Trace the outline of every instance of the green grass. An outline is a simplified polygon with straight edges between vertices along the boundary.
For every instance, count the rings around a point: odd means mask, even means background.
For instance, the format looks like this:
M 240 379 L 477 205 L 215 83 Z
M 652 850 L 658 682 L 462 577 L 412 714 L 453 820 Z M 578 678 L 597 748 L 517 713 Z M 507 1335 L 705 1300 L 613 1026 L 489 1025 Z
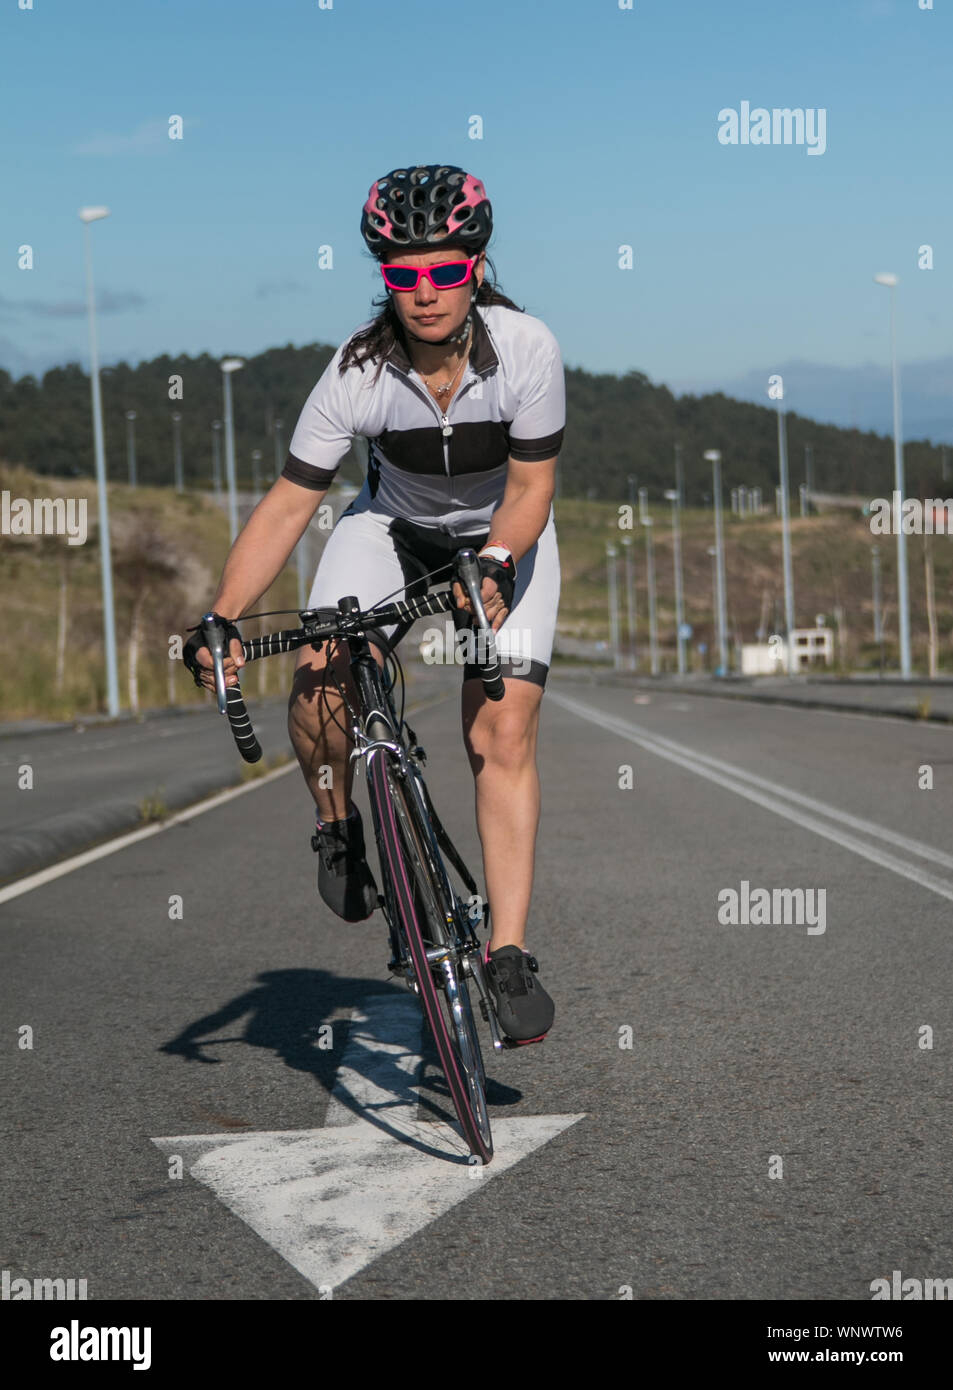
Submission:
M 0 485 L 16 496 L 74 496 L 87 498 L 90 534 L 84 546 L 68 546 L 63 538 L 0 537 L 0 592 L 3 596 L 6 658 L 0 666 L 0 720 L 34 718 L 67 720 L 105 709 L 105 680 L 95 482 L 89 479 L 58 480 L 0 464 Z M 207 497 L 113 484 L 109 487 L 121 704 L 129 710 L 129 635 L 137 603 L 141 610 L 143 638 L 139 658 L 139 709 L 164 707 L 170 704 L 168 643 L 172 633 L 182 637 L 212 600 L 229 547 L 227 515 Z M 880 669 L 880 650 L 872 641 L 871 534 L 864 518 L 843 512 L 791 521 L 796 613 L 799 625 L 812 626 L 819 612 L 833 628 L 838 605 L 846 618 L 846 638 L 838 669 Z M 618 506 L 607 502 L 566 499 L 555 504 L 562 579 L 558 626 L 562 634 L 590 641 L 608 640 L 606 542 L 619 549 L 619 594 L 623 631 L 626 623 L 622 538 L 632 537 L 641 655 L 648 644 L 645 529 L 620 530 Z M 753 642 L 767 592 L 769 632 L 783 605 L 780 522 L 773 514 L 744 520 L 725 514 L 727 592 L 730 628 Z M 711 560 L 706 551 L 713 541 L 713 512 L 691 509 L 682 515 L 685 615 L 694 628 L 691 657 L 698 666 L 697 642 L 713 643 Z M 659 637 L 663 669 L 675 670 L 671 512 L 668 505 L 653 506 Z M 933 538 L 941 672 L 953 671 L 953 536 Z M 926 621 L 922 537 L 907 537 L 914 665 L 926 670 Z M 887 669 L 897 666 L 895 540 L 879 537 L 883 571 Z M 259 696 L 262 670 L 268 694 L 289 688 L 294 659 L 290 654 L 248 667 L 242 686 L 251 698 Z M 258 605 L 263 609 L 295 609 L 297 591 L 296 574 L 288 567 Z M 172 702 L 180 705 L 211 704 L 211 696 L 197 689 L 180 661 L 173 662 Z M 65 575 L 69 639 L 61 681 L 57 681 L 56 645 L 61 586 Z M 254 636 L 260 625 L 248 621 L 242 631 Z
M 882 561 L 882 599 L 886 636 L 884 655 L 887 668 L 898 665 L 895 537 L 872 537 L 866 519 L 842 510 L 808 518 L 792 517 L 791 527 L 796 625 L 813 627 L 818 613 L 835 632 L 836 670 L 880 669 L 880 648 L 873 640 L 871 547 L 876 538 Z M 558 628 L 564 635 L 609 640 L 606 544 L 611 541 L 617 548 L 620 615 L 623 631 L 627 631 L 622 537 L 632 537 L 639 646 L 643 653 L 648 646 L 648 606 L 645 528 L 619 529 L 617 507 L 606 503 L 572 500 L 555 503 L 562 581 Z M 729 632 L 739 631 L 744 642 L 755 642 L 766 592 L 768 632 L 774 631 L 774 614 L 783 615 L 781 520 L 773 514 L 743 519 L 726 512 L 724 519 L 726 584 Z M 682 553 L 685 617 L 694 630 L 691 646 L 706 641 L 710 653 L 714 640 L 712 560 L 707 551 L 715 542 L 712 510 L 688 509 L 682 513 Z M 663 669 L 675 669 L 675 590 L 670 506 L 652 508 L 659 642 Z M 953 672 L 953 536 L 936 536 L 933 542 L 941 672 Z M 926 603 L 922 537 L 909 536 L 907 546 L 914 665 L 925 673 L 927 662 Z M 836 609 L 843 610 L 844 652 L 838 651 Z

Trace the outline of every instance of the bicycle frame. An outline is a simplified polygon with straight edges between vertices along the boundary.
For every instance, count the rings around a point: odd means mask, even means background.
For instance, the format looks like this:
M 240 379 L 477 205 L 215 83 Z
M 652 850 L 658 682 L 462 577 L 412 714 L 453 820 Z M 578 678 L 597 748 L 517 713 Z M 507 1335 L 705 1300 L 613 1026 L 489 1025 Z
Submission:
M 469 915 L 460 912 L 458 896 L 449 878 L 432 821 L 434 813 L 421 773 L 399 737 L 396 714 L 366 634 L 362 632 L 348 637 L 351 670 L 363 708 L 351 722 L 351 737 L 355 745 L 350 754 L 350 760 L 370 759 L 385 750 L 393 757 L 399 774 L 414 800 L 418 812 L 419 824 L 427 840 L 428 867 L 438 880 L 445 902 L 453 905 L 453 913 L 444 924 L 449 941 L 438 944 L 426 954 L 433 965 L 442 965 L 449 1001 L 453 1009 L 461 1007 L 453 971 L 447 968 L 450 955 L 457 959 L 464 975 L 476 983 L 482 1006 L 481 1011 L 489 1024 L 494 1051 L 502 1051 L 509 1043 L 500 1032 L 483 974 L 480 944 Z M 390 967 L 413 971 L 395 935 L 396 914 L 392 903 L 388 903 L 387 916 L 395 956 Z M 482 924 L 489 928 L 490 904 L 483 899 Z M 458 863 L 462 863 L 443 831 L 446 843 Z M 371 804 L 376 819 L 377 810 L 372 797 Z
M 384 889 L 381 901 L 394 955 L 389 967 L 415 990 L 429 1023 L 465 1139 L 485 1162 L 492 1156 L 492 1139 L 485 1097 L 485 1073 L 467 982 L 474 980 L 495 1050 L 519 1045 L 502 1036 L 483 970 L 482 954 L 471 917 L 451 884 L 441 847 L 472 895 L 477 886 L 438 818 L 417 763 L 426 757 L 412 730 L 397 716 L 394 704 L 370 646 L 367 627 L 396 625 L 388 644 L 388 655 L 417 619 L 453 607 L 450 589 L 363 610 L 355 596 L 342 597 L 330 621 L 321 618 L 327 610 L 300 611 L 301 627 L 241 642 L 246 661 L 309 645 L 319 650 L 325 641 L 344 639 L 348 644 L 350 671 L 358 696 L 358 711 L 345 696 L 353 744 L 350 758 L 365 759 Z M 201 622 L 213 665 L 219 711 L 227 717 L 240 754 L 250 763 L 263 756 L 237 681 L 226 687 L 224 673 L 225 621 L 212 611 Z M 457 555 L 458 575 L 468 595 L 476 622 L 486 638 L 486 654 L 477 662 L 487 698 L 500 700 L 505 692 L 493 631 L 482 603 L 480 567 L 474 551 L 463 548 Z M 482 921 L 489 923 L 490 905 L 483 900 Z M 405 726 L 412 746 L 405 746 Z

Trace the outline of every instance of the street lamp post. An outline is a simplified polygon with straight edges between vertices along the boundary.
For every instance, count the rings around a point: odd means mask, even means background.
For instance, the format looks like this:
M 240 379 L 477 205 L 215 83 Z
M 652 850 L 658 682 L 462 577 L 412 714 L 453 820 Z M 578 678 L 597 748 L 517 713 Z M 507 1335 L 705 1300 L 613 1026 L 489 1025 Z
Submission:
M 631 670 L 636 671 L 638 667 L 637 656 L 636 631 L 636 601 L 634 575 L 633 550 L 633 539 L 629 535 L 621 539 L 625 562 L 626 603 L 627 611 L 627 622 Z
M 129 484 L 130 488 L 137 488 L 137 474 L 135 444 L 135 428 L 134 423 L 137 417 L 136 411 L 130 410 L 124 413 L 127 423 L 127 453 Z
M 283 451 L 283 421 L 279 419 L 274 422 L 274 437 L 275 443 L 274 466 L 272 482 L 276 481 L 280 474 L 284 465 L 284 461 L 282 457 Z
M 618 670 L 621 666 L 621 661 L 616 560 L 617 551 L 613 543 L 607 543 L 606 549 L 608 576 L 608 592 L 610 635 L 610 645 L 612 650 L 614 669 Z
M 672 504 L 673 551 L 675 582 L 676 628 L 678 674 L 683 677 L 686 673 L 686 663 L 685 640 L 683 633 L 684 622 L 681 544 L 679 511 L 680 507 L 680 493 L 677 487 L 673 490 L 667 490 L 664 495 Z
M 184 481 L 182 460 L 181 427 L 182 414 L 174 411 L 171 417 L 173 429 L 174 478 L 176 493 L 184 492 Z
M 717 628 L 718 597 L 717 558 L 718 552 L 716 547 L 707 547 L 707 552 L 712 562 L 712 574 L 713 628 Z M 711 657 L 712 669 L 714 673 L 714 653 L 715 643 L 713 638 L 711 649 Z
M 890 288 L 890 328 L 893 398 L 894 464 L 894 490 L 898 493 L 902 519 L 902 506 L 905 491 L 900 388 L 896 344 L 895 290 L 898 283 L 898 275 L 891 273 L 879 273 L 874 276 L 875 282 Z M 906 548 L 906 538 L 901 524 L 897 532 L 897 570 L 901 674 L 903 679 L 911 679 L 911 662 L 910 619 Z
M 212 434 L 212 463 L 213 491 L 216 498 L 220 497 L 222 489 L 221 466 L 221 439 L 222 421 L 216 420 L 211 424 Z
M 89 223 L 109 216 L 109 209 L 104 207 L 86 207 L 79 210 L 79 216 L 84 225 L 87 295 L 90 341 L 90 369 L 95 458 L 100 534 L 100 549 L 107 693 L 107 707 L 111 718 L 119 714 L 118 674 L 108 506 L 101 393 L 95 320 L 95 308 Z
M 642 519 L 641 523 L 646 529 L 647 582 L 649 609 L 650 647 L 650 664 L 651 674 L 656 677 L 659 673 L 659 662 L 654 555 L 653 532 L 653 519 L 647 516 Z
M 795 625 L 793 587 L 793 571 L 790 532 L 788 468 L 786 424 L 783 402 L 778 400 L 778 437 L 780 500 L 782 529 L 782 556 L 787 658 L 787 671 L 790 675 L 794 669 L 793 629 Z
M 261 460 L 263 455 L 261 450 L 257 449 L 252 451 L 251 457 L 252 461 L 253 496 L 255 506 L 261 499 Z
M 720 450 L 707 450 L 702 457 L 713 464 L 713 491 L 715 526 L 716 609 L 717 632 L 720 674 L 725 675 L 728 669 L 725 567 L 722 510 L 721 455 Z
M 244 366 L 244 359 L 229 358 L 222 361 L 221 368 L 223 375 L 225 439 L 225 454 L 230 536 L 233 545 L 238 533 L 238 514 L 236 484 L 235 449 L 231 383 L 231 374 Z

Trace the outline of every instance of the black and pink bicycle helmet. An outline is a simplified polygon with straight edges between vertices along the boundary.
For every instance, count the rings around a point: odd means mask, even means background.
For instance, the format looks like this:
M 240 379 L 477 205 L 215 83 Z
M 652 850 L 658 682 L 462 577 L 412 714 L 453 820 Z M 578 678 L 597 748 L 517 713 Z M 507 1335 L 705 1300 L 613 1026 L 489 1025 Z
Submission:
M 482 250 L 489 240 L 492 230 L 492 209 L 482 182 L 459 167 L 430 165 L 395 169 L 372 184 L 361 218 L 361 233 L 369 249 L 378 257 L 390 253 L 395 245 L 407 251 L 427 250 L 449 239 L 475 252 Z

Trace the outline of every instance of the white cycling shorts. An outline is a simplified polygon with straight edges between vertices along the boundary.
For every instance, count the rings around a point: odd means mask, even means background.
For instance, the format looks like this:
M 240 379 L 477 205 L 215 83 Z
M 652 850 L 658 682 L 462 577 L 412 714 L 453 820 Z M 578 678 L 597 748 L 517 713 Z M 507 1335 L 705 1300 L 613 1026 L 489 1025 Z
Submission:
M 395 599 L 416 596 L 432 588 L 446 588 L 452 583 L 449 566 L 456 552 L 466 546 L 478 550 L 487 542 L 489 531 L 465 535 L 448 528 L 426 528 L 375 510 L 366 486 L 338 520 L 326 543 L 308 599 L 308 608 L 336 608 L 340 598 L 353 594 L 364 609 Z M 552 653 L 560 589 L 560 570 L 553 510 L 537 542 L 518 563 L 512 608 L 495 635 L 503 677 L 527 680 L 544 688 Z M 445 625 L 468 628 L 471 616 L 453 608 L 426 621 L 441 637 L 447 651 Z M 463 662 L 463 680 L 479 677 L 479 671 L 471 660 Z M 396 624 L 378 629 L 389 641 L 396 629 Z M 473 633 L 469 640 L 479 642 L 479 633 Z

